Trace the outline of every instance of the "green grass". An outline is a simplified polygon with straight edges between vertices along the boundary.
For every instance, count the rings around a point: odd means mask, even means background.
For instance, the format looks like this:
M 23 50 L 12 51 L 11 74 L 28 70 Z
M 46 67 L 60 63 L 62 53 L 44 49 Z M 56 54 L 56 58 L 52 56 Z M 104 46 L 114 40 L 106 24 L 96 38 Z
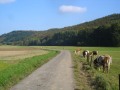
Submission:
M 10 66 L 11 64 L 7 62 L 3 61 L 0 61 L 0 71 L 1 71 L 6 68 Z
M 31 72 L 39 67 L 46 62 L 52 57 L 56 55 L 58 52 L 59 51 L 49 51 L 49 53 L 47 54 L 42 55 L 38 56 L 34 56 L 30 58 L 25 58 L 27 59 L 22 60 L 19 62 L 15 64 L 9 66 L 5 68 L 0 71 L 0 90 L 8 90 L 11 86 L 15 84 L 22 79 L 31 73 Z

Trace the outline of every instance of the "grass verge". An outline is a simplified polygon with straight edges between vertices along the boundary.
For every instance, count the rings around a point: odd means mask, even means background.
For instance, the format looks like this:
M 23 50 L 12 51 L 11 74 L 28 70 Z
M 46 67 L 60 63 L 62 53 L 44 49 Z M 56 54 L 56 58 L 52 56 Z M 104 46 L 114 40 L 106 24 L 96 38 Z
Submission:
M 27 58 L 23 60 L 22 60 L 18 63 L 7 68 L 1 71 L 0 72 L 0 90 L 7 90 L 12 86 L 28 75 L 36 69 L 45 63 L 51 58 L 58 54 L 58 51 L 49 51 L 49 53 L 44 55 L 36 56 L 30 57 L 32 58 Z
M 91 88 L 93 88 L 91 84 L 91 82 L 92 82 L 90 73 L 86 72 L 86 70 L 90 70 L 90 68 L 86 63 L 82 62 L 82 59 L 81 61 L 80 56 L 76 55 L 72 52 L 73 64 L 73 68 L 74 72 L 73 70 L 74 74 L 75 84 L 75 89 L 73 90 L 94 90 Z

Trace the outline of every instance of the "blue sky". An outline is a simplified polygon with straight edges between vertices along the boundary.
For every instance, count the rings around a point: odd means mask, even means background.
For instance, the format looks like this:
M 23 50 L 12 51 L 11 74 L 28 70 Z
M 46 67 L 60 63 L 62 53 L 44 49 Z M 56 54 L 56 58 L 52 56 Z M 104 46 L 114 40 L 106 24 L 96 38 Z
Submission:
M 0 0 L 0 35 L 6 33 L 16 30 L 45 30 L 53 28 L 60 28 L 68 26 L 70 26 L 93 20 L 101 17 L 115 13 L 120 13 L 120 0 Z

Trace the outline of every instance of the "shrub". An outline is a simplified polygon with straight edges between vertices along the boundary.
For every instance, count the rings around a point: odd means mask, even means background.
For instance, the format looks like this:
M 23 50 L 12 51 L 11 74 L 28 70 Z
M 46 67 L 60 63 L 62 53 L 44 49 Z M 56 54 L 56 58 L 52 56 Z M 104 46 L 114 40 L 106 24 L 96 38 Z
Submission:
M 103 76 L 98 75 L 95 77 L 95 81 L 94 82 L 96 90 L 110 90 L 110 85 L 107 81 Z

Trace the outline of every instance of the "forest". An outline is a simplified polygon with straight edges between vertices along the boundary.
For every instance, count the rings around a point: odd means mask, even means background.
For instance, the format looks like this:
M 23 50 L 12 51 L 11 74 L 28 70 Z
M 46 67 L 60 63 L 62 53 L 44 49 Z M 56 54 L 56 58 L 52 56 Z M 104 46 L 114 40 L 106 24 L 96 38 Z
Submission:
M 91 21 L 76 25 L 62 28 L 55 28 L 44 31 L 37 31 L 31 30 L 27 31 L 21 30 L 16 30 L 6 34 L 1 35 L 0 38 L 0 44 L 3 45 L 12 45 L 29 46 L 65 46 L 100 46 L 119 47 L 120 45 L 120 14 L 113 14 Z

